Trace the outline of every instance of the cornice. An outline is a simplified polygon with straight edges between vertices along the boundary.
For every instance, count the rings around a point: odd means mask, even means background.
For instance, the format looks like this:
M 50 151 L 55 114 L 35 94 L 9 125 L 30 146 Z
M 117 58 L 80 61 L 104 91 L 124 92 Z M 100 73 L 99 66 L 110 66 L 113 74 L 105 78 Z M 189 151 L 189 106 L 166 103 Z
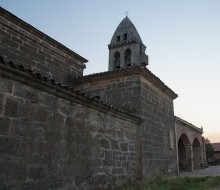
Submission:
M 139 75 L 143 76 L 145 78 L 155 86 L 161 91 L 166 94 L 173 99 L 177 98 L 179 96 L 174 92 L 157 77 L 148 69 L 142 66 L 133 66 L 128 68 L 123 69 L 119 69 L 112 71 L 103 72 L 75 78 L 72 81 L 72 85 L 76 84 L 76 85 L 85 83 L 93 81 L 97 81 L 110 79 L 124 77 L 126 76 Z
M 120 47 L 131 44 L 134 44 L 138 42 L 134 40 L 128 40 L 126 41 L 120 42 L 112 44 L 109 44 L 108 47 L 110 49 L 112 49 Z
M 88 96 L 88 94 L 83 93 L 78 90 L 62 84 L 60 83 L 56 83 L 56 81 L 52 79 L 48 79 L 47 77 L 40 76 L 42 75 L 38 73 L 34 73 L 32 70 L 24 68 L 24 66 L 20 64 L 18 65 L 12 62 L 11 61 L 7 62 L 0 56 L 0 76 L 14 80 L 23 83 L 27 85 L 54 95 L 70 101 L 84 105 L 84 106 L 99 110 L 103 113 L 119 118 L 130 121 L 131 122 L 139 124 L 144 121 L 144 119 L 136 115 L 124 110 L 99 100 L 93 97 Z

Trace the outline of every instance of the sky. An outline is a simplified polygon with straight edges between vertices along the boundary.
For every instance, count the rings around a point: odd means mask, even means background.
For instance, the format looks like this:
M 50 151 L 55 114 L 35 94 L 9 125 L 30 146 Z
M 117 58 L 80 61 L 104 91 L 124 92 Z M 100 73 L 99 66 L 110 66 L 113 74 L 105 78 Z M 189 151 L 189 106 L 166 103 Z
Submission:
M 125 12 L 128 12 L 128 16 L 137 29 L 142 39 L 143 43 L 147 46 L 146 53 L 149 57 L 149 63 L 148 68 L 178 95 L 178 98 L 174 100 L 174 109 L 175 115 L 198 127 L 203 127 L 204 132 L 203 136 L 214 142 L 220 142 L 220 0 L 136 0 L 62 0 L 0 0 L 0 6 L 4 8 L 15 15 L 56 40 L 90 61 L 86 65 L 85 75 L 106 71 L 108 68 L 108 45 L 117 26 L 125 16 Z

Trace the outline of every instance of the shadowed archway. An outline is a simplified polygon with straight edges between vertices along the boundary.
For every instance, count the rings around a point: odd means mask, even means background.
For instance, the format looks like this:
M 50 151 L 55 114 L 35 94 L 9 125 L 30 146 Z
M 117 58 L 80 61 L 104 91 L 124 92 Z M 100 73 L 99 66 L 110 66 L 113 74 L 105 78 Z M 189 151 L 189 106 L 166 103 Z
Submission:
M 189 139 L 186 134 L 182 134 L 179 139 L 178 142 L 178 149 L 179 165 L 179 170 L 182 171 L 191 171 L 192 169 L 191 160 L 192 162 L 192 145 L 191 147 Z
M 200 169 L 201 157 L 201 146 L 199 141 L 196 137 L 193 142 L 193 163 L 194 169 Z

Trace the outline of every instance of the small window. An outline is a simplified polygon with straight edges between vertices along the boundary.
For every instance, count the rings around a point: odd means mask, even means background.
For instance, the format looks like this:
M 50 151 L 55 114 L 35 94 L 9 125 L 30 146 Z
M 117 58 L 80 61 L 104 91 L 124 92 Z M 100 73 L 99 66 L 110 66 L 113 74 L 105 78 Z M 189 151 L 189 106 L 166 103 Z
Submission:
M 131 65 L 131 51 L 132 50 L 128 49 L 125 51 L 124 62 L 125 60 L 125 66 L 126 64 L 129 68 Z
M 125 33 L 124 36 L 124 40 L 127 40 L 127 33 Z
M 120 40 L 120 36 L 117 36 L 117 42 L 121 41 Z

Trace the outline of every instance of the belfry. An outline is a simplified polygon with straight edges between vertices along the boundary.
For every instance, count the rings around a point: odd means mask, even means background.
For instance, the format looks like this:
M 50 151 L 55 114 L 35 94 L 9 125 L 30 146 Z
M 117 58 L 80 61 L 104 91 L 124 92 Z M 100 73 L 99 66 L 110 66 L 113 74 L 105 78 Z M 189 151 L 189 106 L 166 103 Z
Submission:
M 108 44 L 109 52 L 109 71 L 111 71 L 123 68 L 128 68 L 135 65 L 141 65 L 145 66 L 148 65 L 148 57 L 145 53 L 146 47 L 143 43 L 137 30 L 129 18 L 126 16 L 121 22 L 116 29 L 109 45 Z

